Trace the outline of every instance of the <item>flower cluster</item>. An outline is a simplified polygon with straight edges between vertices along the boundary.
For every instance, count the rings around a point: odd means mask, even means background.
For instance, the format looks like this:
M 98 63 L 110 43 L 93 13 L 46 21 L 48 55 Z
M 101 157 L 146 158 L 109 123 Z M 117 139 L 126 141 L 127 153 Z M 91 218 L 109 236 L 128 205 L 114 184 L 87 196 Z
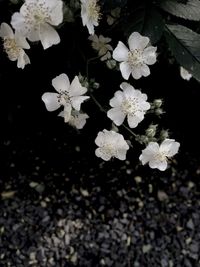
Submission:
M 157 99 L 150 103 L 146 94 L 139 89 L 135 89 L 132 84 L 137 80 L 150 75 L 150 66 L 155 64 L 157 60 L 157 47 L 151 45 L 151 41 L 148 36 L 143 36 L 138 32 L 132 32 L 127 40 L 128 46 L 119 40 L 117 44 L 113 49 L 112 39 L 101 34 L 97 35 L 95 31 L 100 22 L 102 5 L 101 1 L 95 0 L 78 0 L 73 2 L 80 14 L 83 26 L 87 26 L 92 47 L 98 54 L 97 59 L 104 61 L 109 69 L 120 70 L 123 81 L 119 84 L 120 90 L 116 90 L 113 97 L 109 101 L 110 108 L 106 111 L 107 117 L 111 120 L 114 127 L 110 130 L 105 129 L 97 133 L 95 141 L 97 147 L 95 151 L 96 156 L 101 158 L 106 161 L 116 158 L 120 160 L 125 160 L 127 152 L 132 145 L 132 140 L 125 140 L 124 136 L 119 132 L 119 126 L 124 126 L 135 138 L 139 143 L 146 146 L 139 157 L 139 159 L 143 165 L 148 163 L 151 168 L 156 168 L 162 171 L 166 170 L 168 165 L 168 160 L 178 152 L 180 144 L 173 139 L 168 138 L 168 131 L 162 130 L 159 138 L 157 135 L 158 124 L 150 124 L 143 135 L 136 134 L 131 130 L 137 127 L 150 112 L 160 116 L 163 112 L 161 99 Z M 73 13 L 66 5 L 63 6 L 63 0 L 25 0 L 19 11 L 13 14 L 11 20 L 12 27 L 3 21 L 0 27 L 0 36 L 3 40 L 3 45 L 6 53 L 11 61 L 17 61 L 17 67 L 22 69 L 31 62 L 25 51 L 31 48 L 28 42 L 33 42 L 40 41 L 44 50 L 61 42 L 60 36 L 55 28 L 68 20 L 64 17 L 66 9 L 71 12 L 68 21 L 72 21 Z M 67 75 L 63 73 L 55 77 L 52 81 L 52 85 L 57 92 L 45 92 L 42 96 L 42 100 L 45 105 L 47 110 L 51 112 L 61 108 L 58 116 L 64 118 L 64 122 L 78 129 L 82 129 L 90 116 L 82 111 L 82 104 L 91 97 L 85 95 L 88 90 L 92 98 L 97 105 L 101 107 L 101 105 L 92 94 L 93 92 L 92 88 L 101 86 L 93 80 L 88 78 L 87 70 L 85 77 L 81 75 L 74 77 L 71 84 Z M 121 9 L 117 8 L 107 16 L 107 22 L 110 26 L 120 17 Z M 191 74 L 181 66 L 180 73 L 182 78 L 188 80 L 191 78 Z M 89 58 L 85 64 L 88 71 Z M 129 78 L 133 80 L 128 82 Z
M 30 63 L 29 57 L 26 54 L 23 49 L 29 49 L 30 47 L 26 39 L 32 42 L 40 41 L 44 49 L 46 49 L 60 42 L 60 38 L 57 32 L 53 26 L 57 26 L 62 23 L 63 19 L 63 4 L 62 0 L 25 0 L 24 4 L 21 6 L 20 11 L 13 14 L 11 20 L 11 24 L 15 32 L 14 34 L 12 28 L 8 24 L 4 23 L 1 24 L 0 35 L 4 41 L 4 47 L 6 52 L 8 56 L 11 61 L 17 61 L 17 67 L 23 69 L 25 65 Z

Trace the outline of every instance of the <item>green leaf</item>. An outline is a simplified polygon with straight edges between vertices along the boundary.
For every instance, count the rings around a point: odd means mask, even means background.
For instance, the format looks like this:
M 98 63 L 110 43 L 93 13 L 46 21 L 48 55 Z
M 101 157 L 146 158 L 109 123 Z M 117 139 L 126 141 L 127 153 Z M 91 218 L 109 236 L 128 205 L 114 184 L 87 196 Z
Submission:
M 127 23 L 123 26 L 126 30 L 124 35 L 129 36 L 132 32 L 136 31 L 143 35 L 144 36 L 146 36 L 150 38 L 152 44 L 154 44 L 158 41 L 159 41 L 162 35 L 164 28 L 164 23 L 161 16 L 157 11 L 156 9 L 148 5 L 144 2 L 145 3 L 140 3 L 133 11 L 127 19 Z
M 200 19 L 200 1 L 198 0 L 188 0 L 188 2 L 186 4 L 175 2 L 172 0 L 166 0 L 160 4 L 160 7 L 167 12 L 175 16 L 186 19 L 195 21 L 199 21 Z
M 193 77 L 200 81 L 200 35 L 193 31 L 183 26 L 179 25 L 166 25 L 166 29 L 165 33 L 166 39 L 168 43 L 170 49 L 176 59 L 178 63 L 191 73 Z

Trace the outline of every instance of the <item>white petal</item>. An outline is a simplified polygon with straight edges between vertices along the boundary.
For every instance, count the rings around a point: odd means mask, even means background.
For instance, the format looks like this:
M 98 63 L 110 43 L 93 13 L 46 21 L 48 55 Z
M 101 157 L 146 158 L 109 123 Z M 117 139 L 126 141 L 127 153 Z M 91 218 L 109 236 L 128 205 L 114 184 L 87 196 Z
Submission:
M 125 61 L 128 59 L 128 55 L 129 51 L 127 47 L 120 41 L 119 40 L 117 47 L 114 49 L 113 54 L 113 58 L 118 61 L 120 62 Z
M 100 147 L 103 146 L 104 140 L 105 140 L 105 136 L 104 132 L 100 131 L 102 132 L 98 132 L 98 134 L 95 140 L 95 144 Z
M 17 67 L 20 68 L 24 69 L 25 65 L 30 63 L 30 60 L 26 53 L 25 54 L 24 50 L 21 50 L 19 54 L 19 56 L 17 62 Z
M 46 92 L 48 93 L 44 93 L 42 96 L 42 99 L 45 104 L 46 107 L 48 111 L 53 111 L 59 108 L 60 107 L 60 103 L 58 101 L 58 94 L 56 93 Z
M 131 128 L 135 128 L 139 125 L 138 124 L 140 121 L 137 116 L 131 115 L 129 114 L 127 117 L 129 127 Z
M 44 49 L 46 49 L 52 46 L 53 45 L 58 44 L 60 42 L 60 38 L 56 30 L 51 26 L 46 23 L 40 25 L 40 31 L 39 33 L 40 39 Z
M 108 110 L 107 115 L 117 126 L 120 126 L 123 122 L 125 118 L 125 114 L 118 108 L 110 108 L 112 109 Z
M 72 106 L 75 110 L 80 111 L 81 105 L 86 99 L 90 99 L 89 98 L 88 96 L 73 96 L 75 97 L 71 97 L 71 102 Z
M 6 23 L 2 23 L 0 27 L 0 37 L 5 38 L 3 37 L 7 37 L 11 39 L 15 38 L 14 37 L 14 34 L 12 28 Z
M 80 82 L 79 81 L 78 76 L 75 76 L 75 77 L 72 82 L 69 89 L 69 93 L 70 97 L 73 96 L 79 96 L 85 94 L 87 92 L 87 88 L 82 86 Z
M 145 49 L 143 53 L 143 57 L 144 63 L 145 63 L 149 65 L 153 65 L 156 61 L 156 52 L 157 48 L 152 46 L 150 46 L 146 48 Z
M 178 151 L 180 146 L 180 143 L 174 141 L 176 140 L 173 139 L 165 139 L 160 146 L 160 151 L 165 153 L 167 157 L 171 157 L 175 155 L 175 153 L 176 155 Z
M 167 166 L 167 161 L 166 160 L 164 161 L 155 161 L 151 160 L 153 161 L 149 161 L 149 166 L 153 169 L 157 168 L 158 169 L 161 171 L 162 171 L 166 170 Z
M 136 80 L 141 78 L 142 77 L 141 66 L 140 65 L 136 65 L 136 67 L 135 65 L 133 69 L 132 67 L 132 75 L 135 80 L 136 78 Z
M 158 152 L 159 154 L 159 147 L 158 143 L 154 142 L 150 142 L 144 150 L 142 150 L 142 153 L 139 158 L 143 165 L 152 160 L 153 158 L 154 160 L 154 154 L 155 156 Z
M 52 81 L 52 85 L 55 89 L 56 91 L 60 93 L 61 92 L 68 92 L 69 90 L 70 84 L 68 76 L 65 74 L 63 73 L 53 79 Z
M 123 98 L 123 93 L 121 91 L 117 91 L 118 92 L 115 92 L 114 96 L 112 99 L 111 98 L 109 103 L 111 107 L 117 107 L 121 105 Z
M 128 80 L 132 70 L 131 71 L 131 67 L 128 62 L 124 62 L 120 63 L 120 69 L 122 76 L 125 80 Z
M 20 32 L 23 36 L 27 36 L 30 29 L 29 25 L 25 23 L 25 19 L 24 19 L 23 15 L 18 12 L 17 12 L 13 14 L 11 20 L 11 24 L 14 29 Z
M 123 82 L 120 84 L 120 88 L 124 91 L 129 88 L 134 89 L 134 87 L 128 83 L 127 82 Z
M 50 1 L 48 0 L 48 6 L 50 6 L 51 10 L 50 16 L 50 20 L 48 21 L 46 22 L 48 22 L 52 25 L 56 26 L 60 24 L 61 22 L 62 24 L 63 18 L 63 2 L 60 0 L 50 0 Z
M 15 33 L 15 39 L 17 44 L 21 47 L 25 49 L 30 49 L 30 46 L 25 37 L 21 35 L 17 30 Z
M 187 70 L 182 67 L 180 67 L 180 74 L 183 79 L 189 81 L 192 77 L 192 76 Z
M 148 37 L 144 37 L 137 32 L 133 32 L 130 36 L 128 40 L 128 42 L 130 50 L 136 50 L 134 49 L 140 50 L 144 50 L 144 48 L 148 45 L 149 41 L 150 41 Z
M 98 157 L 102 158 L 103 160 L 108 161 L 111 159 L 111 155 L 107 153 L 104 153 L 106 152 L 102 149 L 104 148 L 97 148 L 95 151 L 95 155 Z
M 65 123 L 69 122 L 71 115 L 72 107 L 70 103 L 66 103 L 64 107 L 63 115 Z
M 142 64 L 141 66 L 141 70 L 140 68 L 142 76 L 146 77 L 150 75 L 150 71 L 149 67 L 145 64 Z
M 126 155 L 127 151 L 123 149 L 120 149 L 116 152 L 118 152 L 116 156 L 116 158 L 118 158 L 120 160 L 125 160 L 126 159 Z

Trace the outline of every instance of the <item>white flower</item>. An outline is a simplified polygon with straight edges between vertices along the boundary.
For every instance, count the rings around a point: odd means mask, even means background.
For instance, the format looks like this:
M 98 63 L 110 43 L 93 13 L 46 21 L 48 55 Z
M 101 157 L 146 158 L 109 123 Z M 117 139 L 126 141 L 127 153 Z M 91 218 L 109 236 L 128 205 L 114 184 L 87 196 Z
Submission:
M 120 86 L 123 91 L 116 91 L 114 97 L 110 100 L 110 104 L 112 108 L 107 112 L 107 116 L 118 126 L 120 126 L 124 121 L 126 116 L 127 116 L 128 124 L 130 128 L 134 128 L 144 119 L 144 115 L 147 110 L 150 109 L 150 104 L 146 101 L 147 99 L 147 95 L 140 92 L 142 91 L 135 89 L 134 88 L 134 87 L 129 84 L 125 82 L 123 82 Z
M 144 37 L 142 36 L 137 32 L 133 32 L 128 39 L 129 50 L 120 40 L 116 48 L 114 49 L 113 54 L 113 58 L 118 61 L 122 63 L 120 63 L 120 68 L 122 75 L 124 79 L 128 80 L 128 79 L 131 73 L 134 79 L 138 79 L 142 77 L 142 76 L 146 77 L 150 74 L 150 70 L 148 66 L 146 65 L 153 65 L 156 61 L 156 52 L 157 48 L 152 46 L 148 46 L 150 41 L 148 37 Z
M 60 38 L 56 30 L 50 25 L 57 26 L 63 21 L 63 2 L 60 0 L 25 0 L 25 3 L 21 6 L 20 11 L 13 14 L 11 21 L 13 28 L 20 32 L 20 33 L 26 37 L 31 41 L 38 41 L 40 40 L 42 44 L 44 49 L 46 49 L 55 44 L 57 44 L 60 42 Z
M 149 163 L 149 166 L 154 169 L 155 168 L 156 168 L 162 171 L 166 170 L 167 166 L 167 159 L 172 157 L 173 156 L 177 153 L 179 149 L 180 143 L 174 141 L 176 140 L 173 139 L 166 139 L 161 143 L 160 147 L 158 143 L 154 142 L 150 142 L 147 147 L 143 150 L 142 149 L 142 153 L 139 158 L 143 165 L 147 163 Z
M 68 114 L 65 114 L 65 111 L 62 111 L 59 115 L 59 116 L 64 117 L 65 122 L 67 122 L 72 126 L 78 129 L 82 129 L 86 123 L 86 119 L 90 118 L 89 117 L 86 113 L 82 113 L 75 110 L 72 110 L 71 116 L 70 117 L 68 121 Z
M 129 148 L 128 144 L 127 143 L 122 135 L 111 130 L 111 131 L 104 129 L 103 131 L 99 132 L 95 140 L 96 145 L 100 147 L 96 149 L 95 153 L 97 157 L 101 157 L 103 160 L 107 161 L 111 159 L 113 157 L 115 157 L 121 160 L 125 160 L 126 158 L 126 153 Z
M 7 54 L 9 59 L 12 61 L 17 61 L 17 67 L 22 69 L 26 66 L 25 65 L 30 63 L 30 60 L 26 53 L 25 53 L 23 49 L 29 49 L 30 47 L 28 43 L 24 37 L 19 34 L 19 32 L 17 32 L 13 33 L 13 31 L 11 27 L 6 23 L 2 23 L 0 29 L 0 37 L 3 38 L 4 42 L 3 46 Z
M 90 34 L 94 34 L 94 26 L 98 26 L 99 25 L 100 13 L 100 7 L 97 2 L 99 1 L 97 0 L 80 0 L 81 2 L 81 14 L 83 26 L 87 26 L 89 33 Z
M 92 46 L 97 52 L 98 50 L 98 55 L 100 56 L 102 61 L 106 60 L 111 58 L 111 54 L 112 53 L 108 52 L 113 50 L 112 46 L 108 44 L 111 40 L 111 38 L 105 37 L 101 35 L 99 37 L 95 34 L 96 35 L 91 35 L 88 39 L 92 41 Z
M 182 67 L 180 67 L 180 74 L 183 79 L 189 81 L 192 77 L 192 76 L 187 70 Z
M 88 96 L 81 96 L 87 92 L 87 88 L 83 87 L 81 85 L 77 76 L 76 75 L 71 84 L 70 83 L 67 75 L 63 73 L 58 76 L 52 80 L 52 84 L 55 89 L 58 93 L 54 93 L 48 92 L 43 94 L 42 96 L 42 100 L 43 100 L 48 111 L 53 111 L 57 109 L 61 106 L 64 106 L 64 114 L 65 122 L 69 121 L 71 117 L 72 108 L 78 111 L 80 111 L 80 109 L 82 102 L 89 98 Z

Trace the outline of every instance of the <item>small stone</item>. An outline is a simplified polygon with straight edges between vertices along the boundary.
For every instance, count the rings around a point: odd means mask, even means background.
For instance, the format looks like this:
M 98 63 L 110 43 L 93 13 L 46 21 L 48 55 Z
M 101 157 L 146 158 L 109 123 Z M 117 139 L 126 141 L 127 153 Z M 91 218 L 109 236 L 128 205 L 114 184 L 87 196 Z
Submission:
M 194 230 L 194 224 L 192 219 L 189 219 L 186 225 L 187 228 L 193 230 Z
M 145 245 L 143 245 L 142 250 L 144 254 L 149 252 L 152 248 L 153 247 L 149 244 Z
M 168 195 L 163 191 L 159 190 L 157 194 L 157 196 L 159 200 L 159 201 L 164 202 L 162 201 L 167 201 L 168 199 Z
M 136 182 L 137 183 L 141 183 L 142 181 L 142 177 L 138 176 L 135 176 L 134 179 Z

